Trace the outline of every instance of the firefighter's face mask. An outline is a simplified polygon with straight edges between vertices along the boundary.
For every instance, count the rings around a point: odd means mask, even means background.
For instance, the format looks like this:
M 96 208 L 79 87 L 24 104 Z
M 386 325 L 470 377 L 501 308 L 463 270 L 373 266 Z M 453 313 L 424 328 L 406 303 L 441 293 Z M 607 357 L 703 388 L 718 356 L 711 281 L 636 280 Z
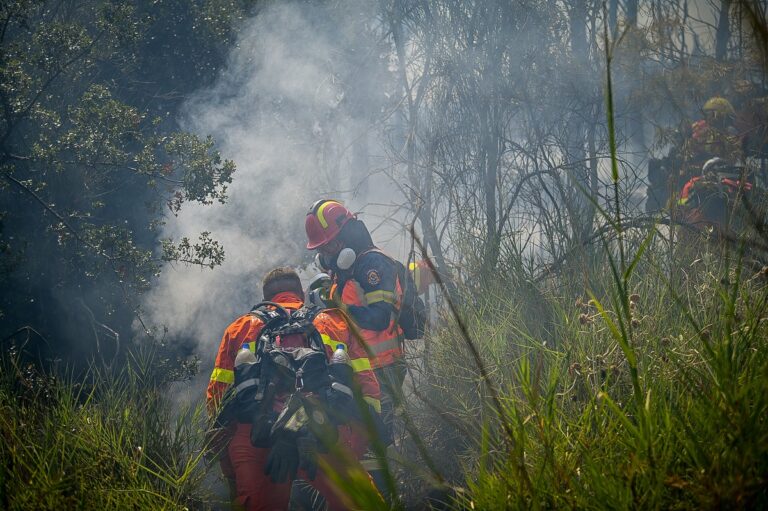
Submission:
M 322 269 L 336 269 L 344 271 L 352 267 L 356 259 L 356 254 L 354 250 L 343 246 L 342 242 L 338 240 L 334 240 L 318 248 L 318 255 L 315 260 Z
M 318 251 L 324 258 L 330 259 L 336 256 L 343 248 L 343 244 L 339 239 L 334 239 L 325 244 L 318 247 Z

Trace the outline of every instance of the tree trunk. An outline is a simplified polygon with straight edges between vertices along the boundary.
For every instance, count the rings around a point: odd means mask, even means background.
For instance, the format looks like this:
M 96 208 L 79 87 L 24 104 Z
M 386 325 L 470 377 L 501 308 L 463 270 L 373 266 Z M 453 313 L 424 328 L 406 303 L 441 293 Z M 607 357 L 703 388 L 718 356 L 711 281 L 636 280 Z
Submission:
M 627 24 L 634 27 L 637 23 L 638 11 L 638 0 L 626 0 L 626 10 Z
M 609 0 L 608 6 L 608 10 L 609 28 L 611 34 L 616 34 L 618 18 L 618 0 Z
M 727 56 L 728 45 L 731 36 L 730 21 L 730 9 L 732 4 L 732 0 L 722 0 L 716 32 L 716 37 L 715 56 L 717 61 L 724 61 Z
M 585 147 L 585 123 L 577 111 L 569 120 L 566 138 L 566 157 L 571 166 L 573 179 L 577 181 L 582 190 L 588 190 L 590 186 L 588 178 L 588 169 L 586 163 L 587 155 Z M 585 0 L 575 0 L 569 10 L 570 41 L 575 65 L 586 72 L 590 61 L 587 31 L 587 8 Z M 573 198 L 572 202 L 568 197 L 566 207 L 569 212 L 571 227 L 571 236 L 576 243 L 589 233 L 592 227 L 584 221 L 588 216 L 588 210 L 592 207 L 589 201 L 578 189 L 571 193 L 569 189 L 567 196 Z

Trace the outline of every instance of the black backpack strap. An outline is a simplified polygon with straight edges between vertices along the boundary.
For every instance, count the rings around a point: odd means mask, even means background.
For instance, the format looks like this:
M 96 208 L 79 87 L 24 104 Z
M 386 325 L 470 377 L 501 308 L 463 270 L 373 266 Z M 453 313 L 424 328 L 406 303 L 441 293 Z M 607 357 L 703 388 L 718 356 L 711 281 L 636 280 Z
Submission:
M 274 336 L 273 333 L 282 328 L 284 324 L 290 320 L 291 314 L 289 311 L 279 304 L 271 301 L 262 301 L 253 307 L 249 313 L 264 322 L 259 337 L 259 344 L 257 347 L 257 357 L 263 353 L 266 348 L 272 348 L 272 341 Z
M 291 313 L 291 318 L 286 328 L 285 333 L 298 333 L 306 336 L 309 343 L 309 347 L 315 350 L 324 352 L 322 338 L 314 324 L 314 320 L 319 313 L 323 311 L 323 309 L 313 305 L 305 305 Z
M 287 320 L 292 315 L 289 311 L 279 304 L 269 301 L 262 301 L 252 307 L 250 314 L 256 316 L 264 322 L 265 327 L 271 322 L 281 318 Z
M 305 305 L 300 308 L 296 310 L 291 313 L 291 318 L 312 323 L 318 314 L 323 311 L 323 309 L 314 305 Z
M 322 339 L 313 322 L 316 317 L 323 309 L 313 305 L 305 305 L 293 311 L 289 311 L 277 303 L 267 301 L 263 301 L 253 307 L 250 314 L 261 320 L 264 324 L 261 331 L 260 338 L 271 342 L 276 335 L 304 334 L 309 342 L 309 347 L 319 351 L 324 351 Z M 260 344 L 257 355 L 263 353 L 265 346 Z M 270 349 L 274 347 L 270 345 Z
M 269 311 L 264 309 L 259 309 L 254 306 L 249 312 L 248 314 L 260 320 L 265 325 L 270 319 Z

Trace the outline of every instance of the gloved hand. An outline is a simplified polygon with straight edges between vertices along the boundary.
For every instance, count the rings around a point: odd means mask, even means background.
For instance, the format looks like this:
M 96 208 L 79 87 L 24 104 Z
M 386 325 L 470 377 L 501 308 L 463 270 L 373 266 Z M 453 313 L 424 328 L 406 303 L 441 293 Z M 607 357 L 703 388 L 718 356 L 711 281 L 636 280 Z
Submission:
M 296 443 L 299 461 L 299 468 L 304 470 L 306 473 L 307 479 L 311 481 L 315 479 L 317 471 L 317 460 L 318 444 L 314 435 L 310 432 L 306 432 L 298 437 Z
M 335 424 L 344 424 L 348 422 L 351 417 L 359 417 L 357 406 L 351 391 L 347 386 L 341 385 L 335 381 L 328 390 L 326 396 L 327 409 L 330 416 Z
M 231 439 L 233 432 L 231 427 L 213 427 L 205 432 L 205 450 L 203 455 L 205 460 L 209 465 L 214 463 L 218 458 L 221 453 L 225 451 Z
M 269 476 L 274 483 L 283 483 L 292 481 L 296 476 L 299 465 L 299 454 L 295 439 L 285 436 L 281 436 L 273 442 L 264 470 L 264 474 Z
M 277 413 L 269 411 L 271 412 L 259 413 L 253 419 L 251 433 L 250 437 L 251 443 L 254 447 L 261 448 L 270 447 L 272 443 L 272 440 L 270 436 L 271 430 L 277 417 Z

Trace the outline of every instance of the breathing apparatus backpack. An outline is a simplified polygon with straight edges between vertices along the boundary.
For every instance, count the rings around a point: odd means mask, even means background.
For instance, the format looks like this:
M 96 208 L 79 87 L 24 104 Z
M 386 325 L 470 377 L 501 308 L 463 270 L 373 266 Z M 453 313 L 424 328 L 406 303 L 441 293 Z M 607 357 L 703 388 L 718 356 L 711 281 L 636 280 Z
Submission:
M 348 392 L 351 397 L 350 382 L 332 382 L 322 338 L 312 321 L 322 309 L 306 306 L 291 312 L 276 303 L 266 301 L 254 306 L 250 313 L 264 323 L 257 342 L 256 363 L 243 364 L 236 369 L 232 396 L 227 405 L 238 422 L 252 424 L 251 443 L 257 447 L 269 447 L 276 428 L 298 428 L 307 426 L 317 434 L 327 437 L 335 435 L 335 429 L 324 405 L 330 391 Z M 303 347 L 284 347 L 280 342 L 292 336 L 302 336 Z M 275 396 L 287 396 L 287 399 L 280 413 L 274 410 Z

